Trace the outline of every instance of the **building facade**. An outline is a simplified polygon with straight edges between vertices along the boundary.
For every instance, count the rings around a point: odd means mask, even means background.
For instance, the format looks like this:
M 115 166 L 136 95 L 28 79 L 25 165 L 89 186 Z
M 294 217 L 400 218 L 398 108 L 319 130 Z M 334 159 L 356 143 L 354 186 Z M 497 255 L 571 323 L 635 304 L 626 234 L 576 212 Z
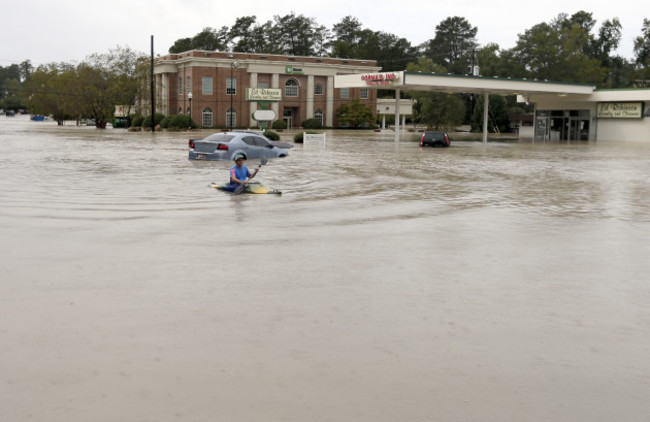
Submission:
M 336 75 L 335 86 L 341 88 L 363 88 L 395 90 L 395 123 L 400 121 L 401 112 L 400 91 L 425 91 L 452 93 L 467 93 L 483 95 L 483 141 L 487 143 L 490 95 L 516 95 L 519 101 L 534 105 L 533 125 L 520 127 L 519 137 L 541 142 L 552 141 L 617 141 L 650 142 L 650 88 L 626 89 L 598 89 L 592 85 L 532 79 L 520 79 L 401 71 L 387 73 L 348 75 Z M 396 127 L 395 138 L 399 141 L 399 127 Z
M 603 90 L 595 90 L 588 96 L 564 95 L 533 95 L 528 99 L 535 104 L 535 123 L 531 137 L 536 141 L 571 141 L 576 140 L 645 142 L 650 142 L 650 89 L 608 89 Z
M 154 64 L 156 110 L 166 115 L 189 114 L 200 127 L 212 127 L 257 128 L 267 120 L 257 120 L 263 115 L 265 119 L 274 116 L 274 120 L 283 119 L 289 128 L 300 127 L 303 121 L 313 118 L 320 120 L 324 127 L 340 127 L 335 115 L 340 105 L 357 99 L 376 110 L 376 91 L 365 88 L 334 88 L 334 77 L 338 75 L 375 72 L 380 69 L 373 60 L 360 60 L 244 53 L 235 53 L 193 50 L 187 52 L 157 57 Z M 271 110 L 264 113 L 254 113 L 258 110 Z

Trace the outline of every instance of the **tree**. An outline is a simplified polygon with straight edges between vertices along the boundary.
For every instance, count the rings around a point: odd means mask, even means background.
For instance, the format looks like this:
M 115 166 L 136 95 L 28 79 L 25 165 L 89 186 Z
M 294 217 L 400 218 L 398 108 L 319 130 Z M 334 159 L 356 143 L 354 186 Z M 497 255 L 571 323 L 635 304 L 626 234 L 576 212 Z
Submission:
M 505 97 L 493 94 L 489 96 L 488 111 L 488 132 L 506 132 L 509 127 L 509 121 L 507 109 L 507 102 Z M 480 95 L 478 99 L 472 116 L 471 129 L 474 132 L 482 132 L 483 128 L 484 110 L 484 96 Z
M 650 19 L 643 19 L 642 35 L 636 37 L 634 41 L 634 46 L 635 60 L 637 65 L 641 67 L 650 67 Z
M 442 66 L 450 72 L 458 74 L 465 74 L 474 49 L 477 47 L 476 36 L 478 28 L 472 26 L 465 18 L 454 16 L 444 20 L 437 25 L 434 39 L 428 41 L 423 44 L 425 56 L 430 58 L 436 63 Z
M 536 25 L 519 36 L 516 46 L 510 52 L 512 59 L 525 69 L 523 77 L 571 82 L 591 83 L 600 86 L 617 87 L 628 79 L 624 72 L 629 72 L 629 66 L 625 65 L 625 60 L 617 56 L 611 56 L 621 40 L 621 25 L 617 18 L 606 20 L 601 26 L 596 37 L 591 31 L 595 28 L 596 21 L 592 19 L 591 13 L 580 11 L 571 16 L 560 14 L 550 24 L 544 23 Z
M 14 110 L 22 108 L 24 104 L 22 85 L 19 80 L 11 78 L 13 79 L 5 79 L 0 86 L 0 109 L 9 109 Z
M 89 56 L 85 64 L 89 67 L 98 71 L 90 80 L 91 86 L 84 94 L 84 98 L 88 100 L 90 104 L 84 104 L 82 115 L 94 118 L 98 127 L 103 124 L 113 116 L 115 105 L 124 106 L 126 115 L 130 115 L 137 98 L 143 98 L 147 84 L 142 82 L 149 78 L 150 65 L 144 53 L 139 53 L 127 47 L 123 48 L 119 46 L 105 54 L 94 54 Z M 85 82 L 82 76 L 90 77 L 91 72 L 83 66 L 79 66 L 78 70 L 81 83 Z M 101 87 L 106 91 L 97 91 L 95 87 Z M 110 102 L 111 106 L 105 105 L 103 101 Z M 92 109 L 90 116 L 85 113 Z M 91 98 L 90 92 L 94 94 L 94 98 Z
M 630 87 L 635 85 L 635 78 L 638 79 L 639 74 L 635 69 L 634 63 L 627 60 L 620 56 L 615 56 L 608 59 L 609 64 L 607 68 L 608 72 L 605 85 L 608 88 L 613 88 Z M 650 79 L 650 73 L 649 73 L 646 79 Z
M 376 120 L 373 110 L 368 106 L 364 104 L 358 99 L 354 99 L 350 104 L 342 104 L 337 111 L 337 117 L 340 124 L 347 125 L 353 128 L 357 128 L 371 124 Z
M 169 53 L 175 54 L 191 50 L 201 50 L 214 51 L 226 49 L 230 39 L 228 27 L 223 27 L 218 31 L 210 27 L 205 27 L 202 31 L 190 38 L 183 38 L 176 40 L 174 44 L 169 49 Z
M 543 23 L 536 25 L 520 36 L 516 46 L 512 51 L 514 59 L 525 68 L 527 77 L 532 78 L 560 81 L 590 83 L 596 84 L 603 83 L 607 75 L 607 69 L 603 68 L 601 61 L 586 54 L 589 37 L 585 36 L 584 29 L 577 24 L 569 25 L 551 25 Z
M 435 130 L 443 129 L 452 130 L 457 126 L 463 123 L 465 112 L 465 104 L 461 98 L 457 95 L 449 94 L 438 92 L 426 92 L 421 95 L 418 100 L 419 108 L 417 116 L 420 122 L 426 124 L 427 127 Z
M 554 79 L 559 80 L 556 76 L 557 69 L 559 69 L 563 60 L 558 49 L 560 42 L 556 32 L 548 23 L 540 23 L 526 30 L 524 34 L 520 34 L 516 45 L 512 50 L 512 57 L 525 68 L 526 76 L 529 76 L 541 79 Z
M 644 87 L 650 86 L 650 19 L 644 19 L 641 35 L 635 38 L 634 43 L 635 62 L 636 66 L 635 79 L 634 85 Z
M 144 97 L 143 86 L 148 86 L 141 81 L 148 76 L 149 65 L 144 54 L 135 52 L 129 48 L 117 47 L 104 54 L 94 54 L 78 65 L 66 63 L 43 65 L 30 73 L 25 83 L 29 99 L 28 104 L 33 114 L 52 115 L 60 125 L 65 119 L 82 117 L 95 119 L 97 127 L 105 127 L 107 121 L 113 117 L 116 105 L 126 106 L 128 115 L 136 99 Z
M 229 28 L 224 26 L 218 31 L 210 27 L 206 27 L 192 38 L 192 48 L 194 49 L 210 51 L 216 51 L 225 50 L 230 40 L 229 32 Z
M 308 18 L 303 15 L 296 16 L 293 12 L 291 14 L 283 16 L 274 15 L 274 24 L 270 39 L 271 43 L 275 45 L 281 54 L 295 55 L 300 56 L 314 56 L 313 42 L 315 35 L 316 22 L 311 18 Z
M 601 59 L 604 63 L 608 63 L 613 52 L 617 49 L 622 38 L 622 26 L 618 18 L 614 18 L 611 20 L 606 20 L 599 30 L 595 45 L 595 51 L 594 56 Z
M 90 63 L 83 62 L 77 66 L 76 73 L 76 83 L 73 91 L 79 100 L 76 104 L 75 109 L 80 116 L 87 117 L 95 120 L 96 127 L 105 129 L 107 121 L 112 118 L 115 108 L 114 98 L 111 94 L 111 90 L 114 79 L 104 69 L 94 66 Z
M 20 90 L 20 81 L 21 77 L 20 66 L 13 64 L 5 68 L 0 66 L 0 109 L 14 109 L 19 108 L 21 102 L 18 97 Z
M 362 26 L 358 19 L 351 16 L 345 16 L 340 22 L 334 25 L 332 31 L 333 37 L 329 44 L 332 56 L 340 58 L 355 58 L 355 54 L 354 51 L 362 37 Z
M 313 37 L 314 45 L 314 49 L 315 55 L 320 57 L 324 57 L 328 56 L 328 49 L 329 41 L 331 38 L 331 31 L 327 27 L 323 26 L 315 26 L 314 29 L 314 39 Z
M 263 52 L 266 48 L 268 38 L 265 33 L 260 33 L 255 29 L 259 26 L 256 23 L 256 16 L 246 16 L 237 18 L 235 24 L 230 28 L 229 37 L 232 43 L 233 43 L 232 50 L 236 52 L 244 52 L 248 53 Z M 260 40 L 259 35 L 263 35 Z
M 515 59 L 512 50 L 501 50 L 498 44 L 493 43 L 489 43 L 478 50 L 476 55 L 480 71 L 480 76 L 488 76 L 507 77 L 522 78 L 527 76 L 525 67 Z
M 374 32 L 370 30 L 363 30 L 361 33 L 361 40 L 355 47 L 352 52 L 352 58 L 361 59 L 366 59 L 370 58 L 377 60 L 377 64 L 381 67 L 383 71 L 396 71 L 403 70 L 409 61 L 415 61 L 416 49 L 406 39 L 397 37 L 396 35 L 384 32 Z
M 191 50 L 193 49 L 192 38 L 181 38 L 177 40 L 176 40 L 173 45 L 169 48 L 168 52 L 172 54 L 177 54 L 182 52 Z
M 466 111 L 466 107 L 464 101 L 459 95 L 455 95 L 438 92 L 428 92 L 419 91 L 406 93 L 416 100 L 414 111 L 414 120 L 425 125 L 429 128 L 436 129 L 447 129 L 452 130 L 457 126 L 464 122 Z M 410 63 L 407 67 L 407 71 L 413 72 L 436 73 L 446 73 L 446 71 L 441 65 L 437 64 L 430 58 L 420 58 L 417 63 Z
M 27 103 L 32 114 L 51 115 L 61 126 L 65 119 L 69 118 L 75 114 L 74 106 L 78 99 L 74 93 L 74 89 L 76 78 L 74 65 L 66 63 L 53 63 L 46 65 L 42 65 L 32 72 L 26 83 L 26 91 L 29 96 Z
M 26 60 L 19 64 L 20 75 L 20 79 L 21 81 L 25 81 L 29 76 L 34 69 L 33 65 L 32 65 L 30 60 Z

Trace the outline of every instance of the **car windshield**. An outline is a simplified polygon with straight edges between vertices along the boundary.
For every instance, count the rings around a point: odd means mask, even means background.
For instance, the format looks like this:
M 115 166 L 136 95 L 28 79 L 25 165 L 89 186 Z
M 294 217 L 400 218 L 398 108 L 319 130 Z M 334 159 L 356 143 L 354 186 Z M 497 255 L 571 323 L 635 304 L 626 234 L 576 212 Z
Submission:
M 227 134 L 223 133 L 216 133 L 208 136 L 202 139 L 204 141 L 212 141 L 224 143 L 228 142 L 234 138 L 234 135 Z
M 426 138 L 436 140 L 444 140 L 444 133 L 442 132 L 428 132 Z

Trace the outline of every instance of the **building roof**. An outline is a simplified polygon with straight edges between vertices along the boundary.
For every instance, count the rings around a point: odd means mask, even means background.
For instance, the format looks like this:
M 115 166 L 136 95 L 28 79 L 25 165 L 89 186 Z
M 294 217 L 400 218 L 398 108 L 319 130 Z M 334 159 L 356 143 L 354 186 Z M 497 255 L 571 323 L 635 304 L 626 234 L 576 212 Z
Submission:
M 154 66 L 155 73 L 175 72 L 179 66 L 207 66 L 228 67 L 231 62 L 236 61 L 247 66 L 298 66 L 310 69 L 329 68 L 334 75 L 338 69 L 347 73 L 376 72 L 381 69 L 377 64 L 376 60 L 348 59 L 338 58 L 271 54 L 193 50 L 184 52 L 165 55 L 156 58 Z
M 335 88 L 355 88 L 398 89 L 404 91 L 433 91 L 451 93 L 461 93 L 515 95 L 529 96 L 535 94 L 578 95 L 591 95 L 597 87 L 593 85 L 568 83 L 543 80 L 534 80 L 464 75 L 399 71 L 373 74 L 339 75 L 335 77 Z

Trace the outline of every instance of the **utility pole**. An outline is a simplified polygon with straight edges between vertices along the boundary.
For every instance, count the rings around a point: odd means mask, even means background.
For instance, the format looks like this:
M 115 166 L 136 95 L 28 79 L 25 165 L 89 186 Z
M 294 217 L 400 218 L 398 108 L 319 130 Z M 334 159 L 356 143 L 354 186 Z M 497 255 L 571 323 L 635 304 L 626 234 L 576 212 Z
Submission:
M 151 71 L 150 80 L 151 102 L 151 117 L 152 121 L 151 126 L 151 132 L 155 132 L 155 113 L 154 90 L 154 37 L 155 36 L 151 35 Z

